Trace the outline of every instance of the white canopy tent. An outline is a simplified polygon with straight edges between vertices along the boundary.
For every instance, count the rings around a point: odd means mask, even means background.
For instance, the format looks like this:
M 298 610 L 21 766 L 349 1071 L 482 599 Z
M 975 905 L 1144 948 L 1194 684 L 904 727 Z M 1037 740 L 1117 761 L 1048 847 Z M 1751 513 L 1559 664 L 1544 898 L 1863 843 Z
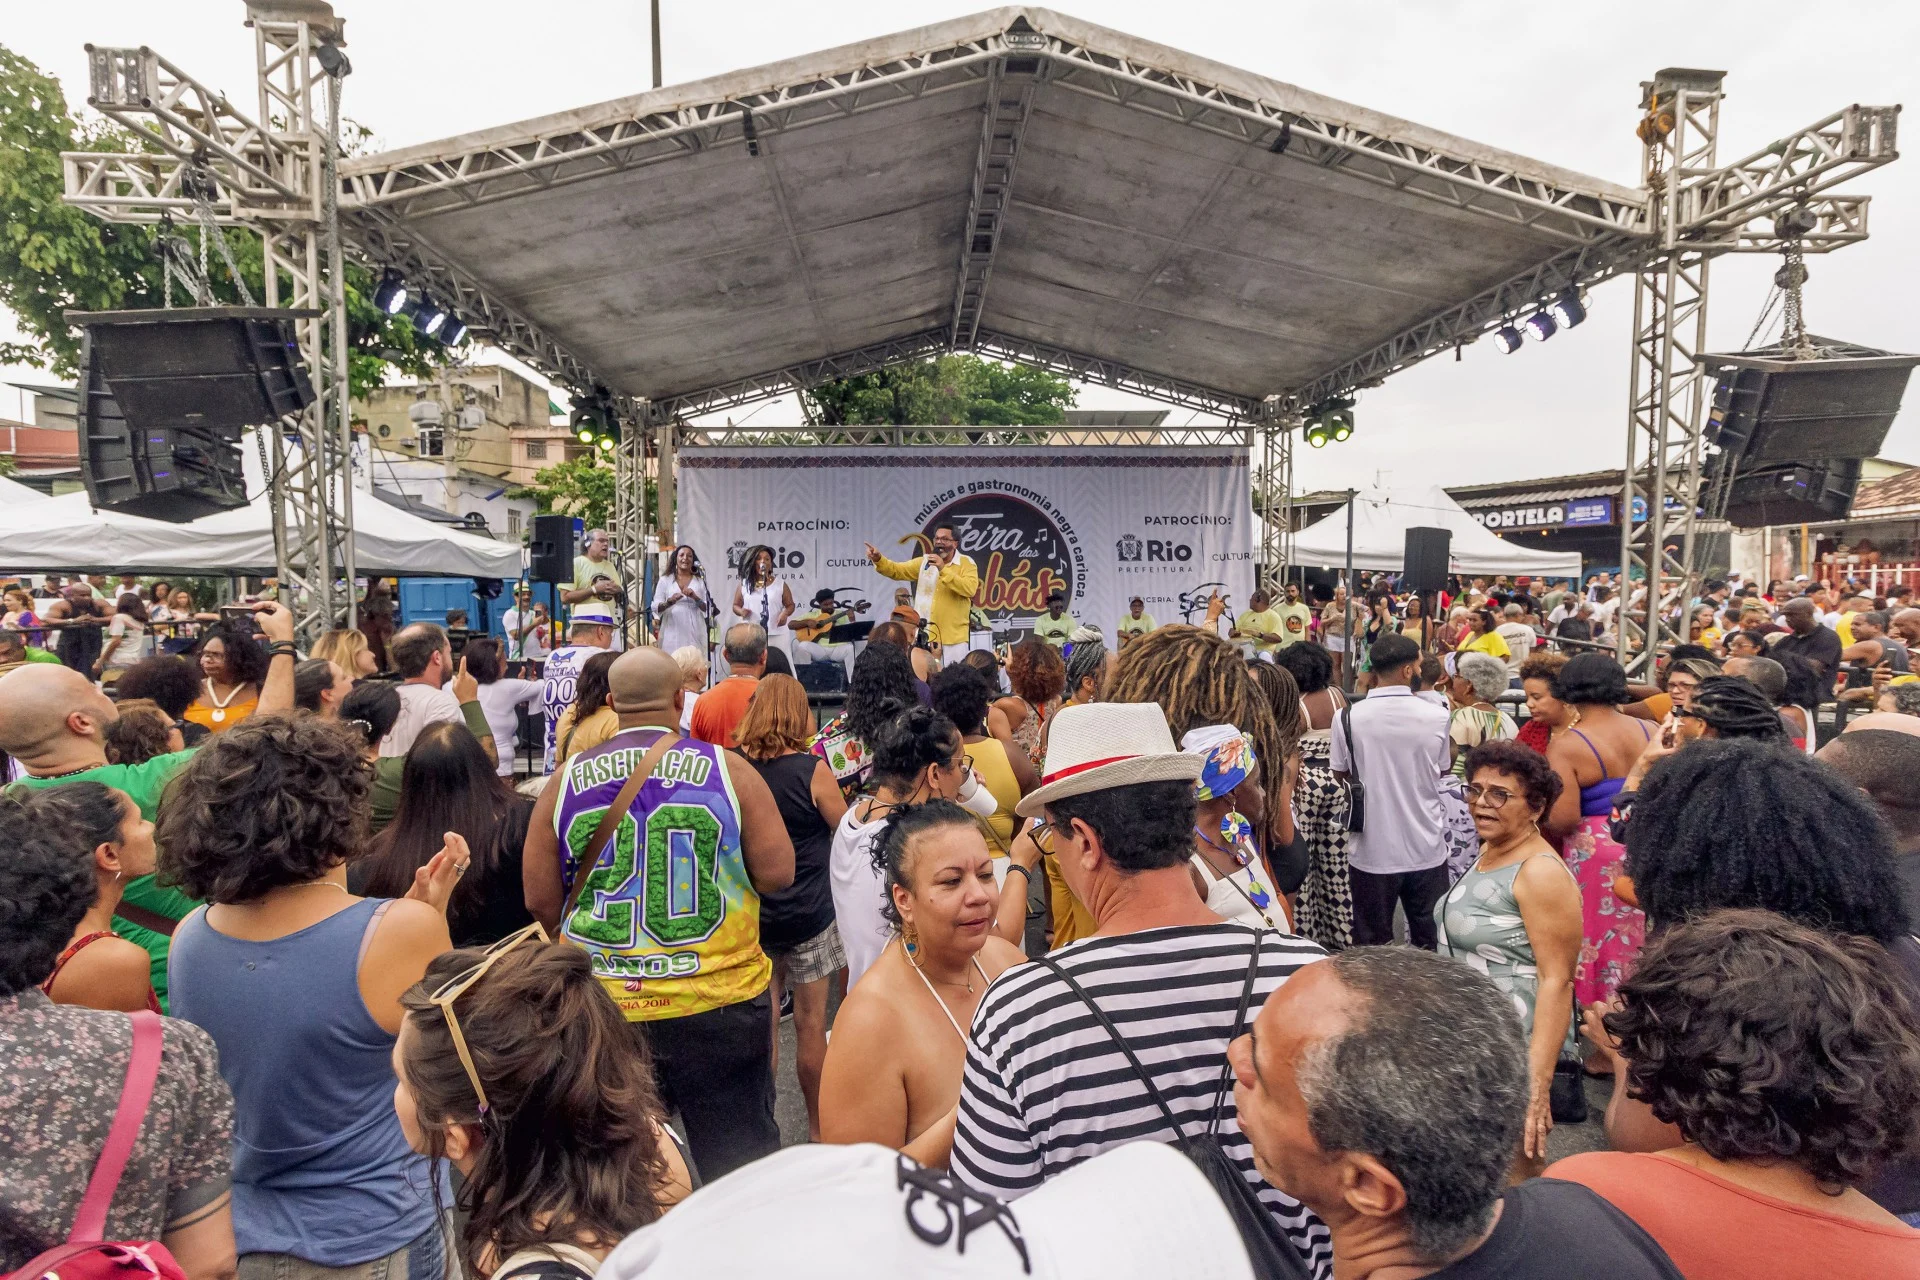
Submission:
M 245 449 L 247 488 L 258 495 L 248 505 L 179 524 L 93 509 L 84 491 L 35 502 L 15 502 L 0 491 L 0 568 L 8 571 L 89 570 L 147 573 L 186 573 L 270 575 L 276 571 L 269 504 L 250 439 Z M 354 504 L 356 568 L 361 575 L 434 575 L 512 579 L 521 574 L 523 555 L 518 543 L 498 541 L 415 516 L 363 493 Z
M 1353 501 L 1353 565 L 1357 571 L 1399 571 L 1403 566 L 1406 529 L 1417 527 L 1445 528 L 1451 531 L 1450 569 L 1467 576 L 1499 574 L 1579 578 L 1583 560 L 1577 552 L 1555 552 L 1522 547 L 1494 535 L 1436 486 L 1362 490 Z M 1345 505 L 1293 536 L 1293 563 L 1340 568 L 1346 564 L 1348 509 Z
M 4 477 L 0 477 L 0 513 L 9 512 L 23 505 L 48 501 L 48 496 L 28 486 Z

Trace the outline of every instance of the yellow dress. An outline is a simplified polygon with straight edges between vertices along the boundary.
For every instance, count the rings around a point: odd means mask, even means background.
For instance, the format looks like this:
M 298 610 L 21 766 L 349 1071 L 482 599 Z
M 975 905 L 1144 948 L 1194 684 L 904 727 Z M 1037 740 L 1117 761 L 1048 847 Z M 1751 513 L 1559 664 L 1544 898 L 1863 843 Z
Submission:
M 966 742 L 964 747 L 976 777 L 994 798 L 997 810 L 985 821 L 997 841 L 991 851 L 996 858 L 1004 856 L 1010 851 L 1017 817 L 1014 811 L 1022 795 L 1002 743 L 993 737 L 988 737 L 979 742 Z
M 1094 934 L 1098 929 L 1098 924 L 1087 907 L 1074 895 L 1059 869 L 1057 860 L 1051 852 L 1043 849 L 1043 861 L 1050 890 L 1052 938 L 1051 947 L 1055 949 Z
M 576 726 L 577 707 L 569 707 L 555 726 L 556 766 L 585 750 L 601 745 L 619 732 L 619 718 L 612 708 L 603 706 Z

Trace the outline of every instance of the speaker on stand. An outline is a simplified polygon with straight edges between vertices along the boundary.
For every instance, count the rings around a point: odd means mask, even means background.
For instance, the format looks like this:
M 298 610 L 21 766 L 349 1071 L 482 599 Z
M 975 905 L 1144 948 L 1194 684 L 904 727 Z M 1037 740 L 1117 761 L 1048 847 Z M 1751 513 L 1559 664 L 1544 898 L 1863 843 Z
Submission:
M 1402 589 L 1413 592 L 1420 598 L 1425 621 L 1422 630 L 1422 649 L 1432 649 L 1437 624 L 1435 618 L 1437 594 L 1445 588 L 1449 573 L 1451 530 L 1445 528 L 1411 527 L 1406 530 L 1403 556 Z

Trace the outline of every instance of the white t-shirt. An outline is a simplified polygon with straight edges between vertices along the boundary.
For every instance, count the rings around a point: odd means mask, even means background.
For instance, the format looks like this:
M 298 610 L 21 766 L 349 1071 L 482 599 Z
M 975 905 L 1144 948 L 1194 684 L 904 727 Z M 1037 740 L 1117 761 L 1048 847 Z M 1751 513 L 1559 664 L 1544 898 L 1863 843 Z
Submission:
M 1332 770 L 1359 776 L 1365 790 L 1365 829 L 1350 836 L 1350 866 L 1371 874 L 1394 874 L 1426 870 L 1446 861 L 1440 782 L 1450 765 L 1448 713 L 1401 686 L 1383 686 L 1349 708 L 1337 712 L 1329 732 Z M 1359 765 L 1357 771 L 1347 749 L 1347 735 L 1342 721 L 1351 716 L 1352 735 Z
M 535 626 L 520 640 L 513 639 L 513 632 L 522 625 L 520 611 L 516 609 L 508 609 L 502 617 L 502 625 L 507 634 L 506 654 L 509 659 L 540 660 L 548 655 L 551 635 L 550 623 Z
M 886 892 L 884 879 L 872 864 L 872 845 L 886 825 L 883 817 L 864 823 L 857 821 L 855 809 L 850 806 L 834 834 L 830 856 L 830 876 L 836 923 L 846 958 L 846 989 L 850 992 L 864 972 L 876 962 L 893 934 L 881 911 Z
M 1510 678 L 1517 675 L 1520 667 L 1532 654 L 1537 638 L 1536 633 L 1532 627 L 1520 622 L 1504 622 L 1496 628 L 1496 632 L 1508 646 L 1509 655 L 1505 660 Z
M 107 631 L 108 643 L 115 639 L 120 641 L 105 664 L 107 669 L 124 669 L 152 655 L 152 640 L 145 625 L 124 614 L 117 614 L 110 620 Z
M 544 682 L 504 677 L 491 683 L 479 685 L 478 698 L 493 734 L 498 760 L 498 774 L 511 777 L 517 750 L 518 707 L 541 696 Z
M 380 757 L 405 756 L 421 732 L 430 725 L 437 723 L 464 723 L 459 702 L 449 690 L 422 684 L 404 683 L 396 687 L 402 707 L 392 729 L 381 742 L 379 752 Z

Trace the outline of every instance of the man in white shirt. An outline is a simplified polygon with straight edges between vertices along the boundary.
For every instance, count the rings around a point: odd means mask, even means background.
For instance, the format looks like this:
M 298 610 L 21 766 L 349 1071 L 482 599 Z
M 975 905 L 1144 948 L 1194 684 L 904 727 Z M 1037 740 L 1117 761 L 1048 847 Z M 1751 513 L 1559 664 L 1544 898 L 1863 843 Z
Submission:
M 1438 940 L 1432 910 L 1449 885 L 1439 784 L 1449 765 L 1447 710 L 1413 695 L 1422 659 L 1418 645 L 1403 635 L 1385 635 L 1368 651 L 1377 684 L 1365 699 L 1336 714 L 1331 729 L 1331 767 L 1343 779 L 1357 778 L 1364 786 L 1365 829 L 1351 834 L 1349 853 L 1354 946 L 1391 944 L 1396 901 L 1404 908 L 1411 943 L 1434 951 Z
M 455 670 L 448 635 L 442 627 L 429 623 L 416 623 L 401 629 L 388 644 L 389 659 L 402 679 L 398 689 L 402 707 L 392 729 L 379 745 L 380 757 L 406 756 L 422 730 L 434 723 L 465 723 L 457 699 L 443 687 Z
M 559 719 L 573 703 L 580 669 L 589 658 L 610 648 L 613 637 L 612 613 L 609 606 L 596 601 L 579 605 L 574 610 L 567 644 L 552 651 L 544 663 L 541 705 L 545 722 L 543 757 L 547 768 L 552 769 L 554 743 Z
M 507 655 L 510 660 L 543 660 L 550 651 L 550 624 L 544 606 L 532 602 L 532 590 L 529 584 L 521 583 L 514 588 L 514 605 L 503 614 L 502 625 L 507 637 Z
M 1520 667 L 1532 654 L 1537 638 L 1534 628 L 1524 622 L 1525 611 L 1522 605 L 1510 602 L 1502 610 L 1503 621 L 1495 630 L 1506 644 L 1509 652 L 1506 661 L 1510 683 L 1517 680 Z

